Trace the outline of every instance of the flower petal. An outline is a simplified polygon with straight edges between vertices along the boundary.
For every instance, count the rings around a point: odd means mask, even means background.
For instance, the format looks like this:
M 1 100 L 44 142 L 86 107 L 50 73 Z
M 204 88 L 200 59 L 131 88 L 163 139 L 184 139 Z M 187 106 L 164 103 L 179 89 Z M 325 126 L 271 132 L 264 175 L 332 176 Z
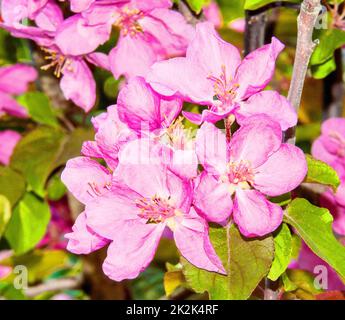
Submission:
M 107 169 L 95 161 L 85 157 L 78 157 L 67 161 L 66 167 L 62 173 L 61 178 L 63 182 L 74 196 L 81 202 L 85 204 L 86 203 L 105 191 L 105 187 L 110 184 L 111 176 Z
M 26 118 L 28 117 L 28 113 L 26 109 L 19 104 L 16 100 L 9 95 L 5 94 L 0 91 L 0 118 L 3 112 L 4 113 L 19 118 Z
M 0 164 L 7 165 L 10 163 L 10 159 L 14 150 L 15 147 L 21 138 L 21 136 L 18 132 L 11 130 L 3 130 L 5 131 L 0 131 L 0 139 L 1 143 L 0 148 Z
M 71 64 L 63 68 L 63 76 L 61 80 L 60 85 L 66 99 L 70 99 L 78 106 L 82 108 L 85 112 L 89 112 L 95 104 L 96 100 L 96 84 L 92 74 L 88 66 L 83 60 L 71 60 Z
M 89 227 L 87 225 L 87 220 L 85 212 L 84 212 L 79 215 L 72 228 L 73 232 L 66 234 L 65 236 L 68 240 L 67 250 L 73 253 L 78 254 L 88 254 L 102 248 L 110 242 L 106 239 L 100 236 L 96 233 Z
M 301 184 L 305 177 L 308 169 L 305 157 L 303 151 L 297 147 L 289 144 L 282 144 L 278 151 L 271 155 L 265 163 L 257 168 L 254 179 L 254 187 L 264 194 L 271 196 L 277 196 L 291 191 Z
M 238 96 L 242 101 L 254 94 L 264 89 L 272 79 L 275 68 L 275 62 L 279 54 L 284 48 L 284 46 L 277 38 L 273 37 L 271 43 L 256 50 L 247 55 L 238 68 L 235 78 L 235 82 L 239 84 L 240 86 L 237 92 Z
M 113 241 L 108 248 L 107 257 L 103 265 L 103 272 L 111 279 L 117 281 L 121 281 L 125 279 L 134 279 L 149 265 L 153 258 L 163 232 L 165 227 L 164 223 L 156 225 L 152 224 L 136 224 L 126 223 L 117 229 L 117 236 L 116 241 Z
M 225 134 L 211 123 L 205 122 L 197 132 L 196 141 L 196 150 L 200 163 L 204 166 L 205 170 L 212 174 L 220 175 L 226 171 L 227 167 L 226 167 L 229 160 L 229 150 L 226 139 Z
M 60 7 L 55 3 L 51 1 L 49 1 L 35 16 L 35 22 L 38 27 L 44 30 L 51 31 L 56 31 L 58 27 L 64 20 L 63 13 Z
M 281 207 L 276 204 L 270 202 L 259 192 L 255 190 L 243 190 L 239 188 L 236 191 L 233 215 L 235 223 L 237 224 L 242 234 L 247 237 L 252 237 L 263 236 L 274 231 L 282 223 L 283 213 Z
M 291 127 L 295 126 L 297 123 L 297 113 L 289 102 L 286 98 L 275 91 L 270 91 L 266 90 L 253 95 L 246 101 L 242 103 L 240 107 L 236 113 L 236 118 L 237 122 L 241 125 L 244 119 L 250 116 L 260 114 L 264 114 L 272 118 L 272 119 L 280 124 L 282 130 L 284 131 Z
M 17 95 L 25 93 L 27 91 L 29 83 L 35 81 L 38 76 L 36 69 L 28 65 L 20 64 L 16 64 L 10 66 L 0 67 L 0 91 L 11 94 Z
M 201 214 L 203 216 L 209 221 L 213 222 L 220 223 L 224 222 L 232 213 L 233 205 L 231 197 L 227 184 L 217 181 L 215 177 L 208 174 L 204 172 L 201 176 L 200 181 L 198 185 L 195 190 L 194 197 L 194 205 Z
M 248 118 L 242 123 L 242 127 L 234 134 L 230 142 L 230 153 L 231 161 L 238 162 L 242 161 L 249 162 L 252 168 L 255 168 L 267 161 L 268 157 L 278 150 L 282 141 L 282 132 L 279 124 L 275 122 L 269 117 L 265 115 L 256 115 Z
M 193 209 L 191 209 L 190 213 L 184 216 L 182 223 L 176 223 L 176 226 L 174 230 L 174 238 L 177 246 L 183 257 L 198 268 L 204 269 L 212 272 L 216 272 L 226 274 L 226 272 L 210 241 L 208 233 L 208 225 L 202 218 L 197 215 Z

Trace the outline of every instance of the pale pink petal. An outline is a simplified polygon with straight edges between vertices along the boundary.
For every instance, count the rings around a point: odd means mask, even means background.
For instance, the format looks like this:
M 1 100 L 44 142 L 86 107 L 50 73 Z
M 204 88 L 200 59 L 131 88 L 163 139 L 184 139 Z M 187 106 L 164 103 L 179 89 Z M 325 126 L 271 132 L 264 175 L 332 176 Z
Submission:
M 173 155 L 172 163 L 170 166 L 170 170 L 171 170 L 176 174 L 182 178 L 184 178 L 191 179 L 196 177 L 197 176 L 198 166 L 198 159 L 194 149 L 187 150 L 189 149 L 185 150 L 174 150 Z
M 138 214 L 140 214 L 140 210 L 136 205 L 138 200 L 142 199 L 142 196 L 130 189 L 115 182 L 114 183 L 109 191 L 87 203 L 86 208 L 88 225 L 96 232 L 100 235 L 108 239 L 117 240 L 118 236 L 117 231 L 123 224 L 133 224 L 140 223 Z
M 281 51 L 284 49 L 284 46 L 277 38 L 273 37 L 271 44 L 266 45 L 254 51 L 247 55 L 238 68 L 236 73 L 235 80 L 240 86 L 237 92 L 239 98 L 243 100 L 264 89 L 272 79 L 274 73 L 276 60 Z
M 313 157 L 326 163 L 330 165 L 330 166 L 334 166 L 337 164 L 338 160 L 337 153 L 336 155 L 337 147 L 330 140 L 326 135 L 322 135 L 314 141 L 312 145 L 311 154 L 312 152 Z
M 110 183 L 111 179 L 111 176 L 107 169 L 95 161 L 85 157 L 78 157 L 68 161 L 64 170 L 61 175 L 61 179 L 70 191 L 78 200 L 84 204 L 96 197 L 105 192 L 107 187 Z
M 201 115 L 185 111 L 181 112 L 185 117 L 186 118 L 193 123 L 199 125 L 203 123 L 204 122 L 215 123 L 225 118 L 229 115 L 232 114 L 236 107 L 230 107 L 229 109 L 223 112 L 215 112 L 207 109 L 203 110 Z
M 10 163 L 10 160 L 15 147 L 21 138 L 21 136 L 18 132 L 11 130 L 6 130 L 4 131 L 0 131 L 0 164 L 7 165 Z
M 155 225 L 153 224 L 138 224 L 124 223 L 121 227 L 117 228 L 117 240 L 112 242 L 108 249 L 107 257 L 103 264 L 103 272 L 111 279 L 117 281 L 121 281 L 125 279 L 134 279 L 149 265 L 153 258 L 163 232 L 166 225 L 162 224 Z
M 307 173 L 308 168 L 304 154 L 302 150 L 290 144 L 282 144 L 278 151 L 271 155 L 264 164 L 256 168 L 254 180 L 254 187 L 264 194 L 271 196 L 277 196 L 291 191 L 301 184 Z
M 35 81 L 38 75 L 36 69 L 28 65 L 20 64 L 16 64 L 10 66 L 0 67 L 0 91 L 11 94 L 19 95 L 27 91 L 29 83 Z
M 95 53 L 91 53 L 84 57 L 87 59 L 88 63 L 89 62 L 96 66 L 104 69 L 110 71 L 110 64 L 108 55 L 105 54 L 100 52 L 93 52 Z
M 158 60 L 157 56 L 149 42 L 145 41 L 145 39 L 141 36 L 134 38 L 127 36 L 121 36 L 118 42 L 116 47 L 112 49 L 109 55 L 111 70 L 115 78 L 118 79 L 122 74 L 127 78 L 135 76 L 141 76 L 145 77 L 150 68 L 152 64 Z
M 220 130 L 210 123 L 205 122 L 197 132 L 196 141 L 196 150 L 200 163 L 204 166 L 205 170 L 212 174 L 219 175 L 223 174 L 227 169 L 227 164 L 229 160 L 229 149 L 227 143 L 225 134 Z
M 0 4 L 1 4 L 1 15 L 3 20 L 8 24 L 13 24 L 19 22 L 23 19 L 28 17 L 29 14 L 27 6 L 27 0 L 2 0 Z
M 282 141 L 282 132 L 279 124 L 273 121 L 272 119 L 265 115 L 258 115 L 256 116 L 251 116 L 244 121 L 242 126 L 233 136 L 230 142 L 230 156 L 232 161 L 237 163 L 241 161 L 248 162 L 252 168 L 256 168 L 266 162 L 269 156 L 270 156 L 279 149 Z
M 226 272 L 210 241 L 208 233 L 209 229 L 207 223 L 191 209 L 190 213 L 183 216 L 182 221 L 178 221 L 174 230 L 174 238 L 178 249 L 183 257 L 198 268 L 207 270 L 212 272 L 216 272 L 226 274 Z
M 63 21 L 64 20 L 63 13 L 60 7 L 55 3 L 51 1 L 49 1 L 35 16 L 35 22 L 38 27 L 44 30 L 51 31 L 56 31 L 58 27 Z
M 78 254 L 88 254 L 102 248 L 110 242 L 106 239 L 100 236 L 96 233 L 89 227 L 87 225 L 87 220 L 85 212 L 84 212 L 79 215 L 72 228 L 72 232 L 65 235 L 68 240 L 67 250 L 73 253 Z
M 252 237 L 263 236 L 274 231 L 282 223 L 283 211 L 279 205 L 269 202 L 261 193 L 255 190 L 243 190 L 239 188 L 236 191 L 233 215 L 235 223 L 237 224 L 242 234 L 247 237 Z
M 247 100 L 241 103 L 240 108 L 236 112 L 236 118 L 237 122 L 241 125 L 243 120 L 250 116 L 260 114 L 264 114 L 272 118 L 272 119 L 280 124 L 282 130 L 284 131 L 291 127 L 295 126 L 297 123 L 297 113 L 289 102 L 286 98 L 275 91 L 270 91 L 266 90 L 258 93 L 252 96 Z
M 345 208 L 345 181 L 343 181 L 340 186 L 339 186 L 335 195 L 335 198 L 339 205 L 344 206 Z
M 5 94 L 0 91 L 0 117 L 3 112 L 12 116 L 20 118 L 26 118 L 28 117 L 28 113 L 26 109 L 19 104 L 16 100 L 7 94 Z
M 160 106 L 159 111 L 161 119 L 162 125 L 163 127 L 168 128 L 176 119 L 181 112 L 183 105 L 182 100 L 177 98 L 171 97 L 166 97 L 161 96 L 160 99 Z
M 341 136 L 345 137 L 345 118 L 331 118 L 322 123 L 322 134 L 328 135 L 334 133 L 334 132 L 338 132 Z
M 131 5 L 133 5 L 133 7 L 140 9 L 140 10 L 145 12 L 150 11 L 157 8 L 171 8 L 172 6 L 172 1 L 170 0 L 152 0 L 148 1 L 136 0 L 131 0 Z
M 0 264 L 0 280 L 3 279 L 4 279 L 12 273 L 12 268 L 7 266 L 1 266 Z
M 196 35 L 187 50 L 187 57 L 190 62 L 199 66 L 203 69 L 204 73 L 208 76 L 220 77 L 225 66 L 225 68 L 227 79 L 233 79 L 236 71 L 241 62 L 241 57 L 238 49 L 237 48 L 221 39 L 212 24 L 212 23 L 206 22 L 197 24 L 196 29 Z
M 81 154 L 87 157 L 103 158 L 103 154 L 98 145 L 95 141 L 87 141 L 83 143 L 82 147 Z
M 171 96 L 178 95 L 182 97 L 187 101 L 193 102 L 205 105 L 209 105 L 213 104 L 214 89 L 212 82 L 207 79 L 209 75 L 202 70 L 200 66 L 193 64 L 185 58 L 174 58 L 172 59 L 155 63 L 152 67 L 146 78 L 155 91 L 165 96 Z
M 229 191 L 228 185 L 222 182 L 218 181 L 215 177 L 210 175 L 206 173 L 202 173 L 200 181 L 195 190 L 194 197 L 194 205 L 197 209 L 197 211 L 209 221 L 213 222 L 222 223 L 231 215 L 233 206 L 231 195 Z
M 230 22 L 229 21 L 228 27 L 233 30 L 240 33 L 245 33 L 246 23 L 244 18 L 238 18 L 234 20 Z
M 95 104 L 96 98 L 96 84 L 92 73 L 87 65 L 83 60 L 76 60 L 71 60 L 71 64 L 64 67 L 63 72 L 63 76 L 61 80 L 60 85 L 66 99 L 72 100 L 75 104 L 81 108 L 86 112 L 89 112 Z
M 217 3 L 217 2 L 212 0 L 205 8 L 204 6 L 203 12 L 207 21 L 211 22 L 216 28 L 221 28 L 223 24 L 223 19 L 222 14 L 220 8 Z
M 98 0 L 70 0 L 71 10 L 78 13 L 87 10 L 90 6 L 90 5 L 96 1 Z
M 88 25 L 86 20 L 79 15 L 74 15 L 63 22 L 59 27 L 56 34 L 55 41 L 56 44 L 64 54 L 76 56 L 90 53 L 96 50 L 98 46 L 105 43 L 109 39 L 110 35 L 110 29 L 106 24 L 102 24 L 94 26 Z

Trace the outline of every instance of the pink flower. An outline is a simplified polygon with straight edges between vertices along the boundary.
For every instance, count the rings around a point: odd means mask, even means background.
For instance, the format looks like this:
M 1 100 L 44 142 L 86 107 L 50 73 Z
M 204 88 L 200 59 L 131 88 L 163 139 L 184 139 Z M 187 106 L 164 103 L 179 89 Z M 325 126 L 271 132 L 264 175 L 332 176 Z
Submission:
M 245 31 L 245 19 L 243 18 L 239 18 L 232 21 L 228 24 L 228 27 L 233 30 L 240 33 L 244 33 Z
M 0 25 L 12 33 L 13 36 L 21 38 L 27 38 L 35 41 L 42 49 L 46 55 L 45 59 L 50 62 L 42 68 L 44 71 L 54 67 L 54 75 L 61 79 L 60 86 L 66 98 L 71 100 L 77 105 L 87 112 L 94 106 L 96 99 L 96 84 L 91 71 L 88 66 L 87 62 L 109 70 L 109 63 L 108 58 L 104 53 L 93 52 L 94 42 L 97 38 L 102 36 L 101 28 L 88 28 L 80 15 L 76 15 L 69 18 L 64 21 L 62 12 L 59 6 L 52 2 L 48 2 L 37 17 L 35 21 L 38 27 L 26 26 L 18 24 L 14 26 L 4 23 Z M 83 37 L 78 37 L 79 33 Z
M 173 6 L 171 0 L 157 0 L 141 1 L 137 0 L 125 1 L 93 1 L 88 10 L 81 12 L 87 23 L 90 29 L 101 29 L 105 36 L 96 38 L 94 49 L 100 44 L 108 40 L 112 29 L 114 25 L 120 29 L 120 38 L 115 48 L 110 51 L 110 60 L 111 70 L 116 78 L 119 78 L 122 74 L 128 78 L 134 76 L 145 76 L 151 65 L 155 62 L 173 56 L 183 55 L 191 38 L 194 36 L 194 30 L 192 26 L 188 25 L 183 16 L 179 13 L 169 9 Z
M 16 117 L 23 118 L 27 117 L 27 113 L 26 109 L 19 104 L 12 96 L 16 96 L 24 93 L 27 91 L 29 83 L 35 81 L 37 77 L 37 71 L 32 67 L 27 65 L 21 64 L 17 64 L 9 66 L 0 67 L 0 117 L 4 114 L 8 114 Z
M 312 146 L 312 155 L 316 158 L 325 162 L 334 168 L 338 173 L 340 177 L 345 179 L 345 118 L 332 118 L 325 121 L 322 125 L 322 129 L 321 136 L 317 139 L 315 141 Z
M 196 143 L 196 148 L 199 159 L 206 171 L 202 173 L 195 191 L 194 204 L 198 211 L 209 220 L 220 223 L 224 221 L 233 213 L 233 219 L 239 227 L 242 234 L 248 237 L 262 236 L 273 231 L 281 224 L 283 213 L 281 207 L 267 200 L 266 196 L 275 197 L 291 191 L 302 182 L 307 172 L 306 160 L 302 151 L 294 146 L 282 143 L 282 135 L 280 126 L 264 114 L 247 118 L 243 123 L 243 125 L 233 136 L 228 144 L 225 135 L 211 123 L 204 123 L 197 134 Z
M 217 3 L 217 2 L 212 0 L 207 6 L 203 8 L 203 12 L 205 17 L 207 21 L 211 22 L 216 28 L 221 28 L 223 24 L 223 19 L 221 11 Z
M 211 245 L 208 234 L 208 226 L 205 220 L 198 216 L 191 206 L 193 185 L 190 179 L 176 175 L 165 162 L 162 162 L 160 156 L 165 147 L 156 144 L 150 145 L 149 154 L 153 157 L 149 160 L 145 157 L 138 161 L 138 155 L 149 141 L 145 139 L 140 139 L 128 143 L 121 152 L 119 158 L 119 165 L 115 171 L 113 181 L 110 188 L 86 203 L 85 213 L 82 217 L 85 221 L 89 232 L 91 230 L 101 237 L 110 241 L 106 260 L 103 265 L 104 273 L 112 279 L 118 281 L 135 278 L 142 271 L 146 268 L 153 258 L 160 239 L 166 227 L 173 231 L 176 244 L 182 255 L 193 264 L 200 268 L 216 272 L 225 273 L 220 261 Z M 128 155 L 134 155 L 129 160 Z M 78 253 L 79 249 L 72 252 Z
M 276 58 L 284 47 L 276 38 L 272 38 L 272 43 L 264 46 L 248 55 L 242 62 L 239 51 L 233 46 L 220 39 L 211 23 L 205 22 L 197 25 L 196 35 L 187 50 L 186 58 L 175 58 L 154 64 L 146 79 L 154 89 L 161 94 L 167 96 L 177 95 L 188 101 L 208 106 L 210 110 L 204 110 L 201 115 L 188 112 L 183 113 L 189 120 L 197 124 L 207 121 L 213 123 L 226 117 L 232 113 L 236 115 L 240 124 L 249 116 L 261 113 L 266 114 L 279 123 L 283 130 L 295 125 L 297 121 L 297 115 L 286 98 L 273 91 L 262 91 L 268 84 L 273 76 Z
M 10 267 L 1 265 L 1 263 L 2 261 L 7 259 L 11 257 L 13 253 L 12 251 L 0 251 L 0 280 L 3 279 L 4 279 L 9 275 L 11 274 L 12 270 L 12 268 Z
M 1 143 L 0 148 L 0 164 L 7 165 L 10 163 L 10 160 L 15 147 L 21 138 L 21 135 L 15 131 L 11 130 L 7 130 L 3 131 L 0 131 L 0 139 Z

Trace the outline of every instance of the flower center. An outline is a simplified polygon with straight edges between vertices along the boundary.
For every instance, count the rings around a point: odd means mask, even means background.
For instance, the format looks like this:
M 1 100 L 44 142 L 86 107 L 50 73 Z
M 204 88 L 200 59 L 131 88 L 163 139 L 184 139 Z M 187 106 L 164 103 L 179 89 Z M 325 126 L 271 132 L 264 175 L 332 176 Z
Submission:
M 108 183 L 104 185 L 99 186 L 94 182 L 89 182 L 88 184 L 90 188 L 87 192 L 91 197 L 97 197 L 102 195 L 105 190 L 109 190 L 110 186 L 110 184 Z
M 146 198 L 144 197 L 136 201 L 136 205 L 140 210 L 139 217 L 147 220 L 147 224 L 151 223 L 156 224 L 164 222 L 168 219 L 174 217 L 176 214 L 176 209 L 169 201 L 170 199 L 166 200 L 156 196 L 150 198 Z
M 183 117 L 178 117 L 166 130 L 167 143 L 173 147 L 174 149 L 181 150 L 191 149 L 193 145 L 193 137 L 192 130 L 191 128 L 185 129 L 183 123 Z
M 249 189 L 254 182 L 254 174 L 253 170 L 248 162 L 244 161 L 241 161 L 237 163 L 236 162 L 232 162 L 228 163 L 227 168 L 227 174 L 221 177 L 221 180 L 230 184 L 230 190 L 232 194 L 234 192 L 236 187 L 239 187 L 243 189 Z
M 71 64 L 72 63 L 70 59 L 69 59 L 65 56 L 51 49 L 43 48 L 40 49 L 47 55 L 43 58 L 47 61 L 51 61 L 49 63 L 41 67 L 41 69 L 46 71 L 50 69 L 50 68 L 54 68 L 54 75 L 58 78 L 60 78 L 63 70 L 66 67 L 69 71 L 73 71 Z
M 222 72 L 219 78 L 211 75 L 207 78 L 212 82 L 213 82 L 214 90 L 214 97 L 213 97 L 215 101 L 220 101 L 221 103 L 219 107 L 222 110 L 226 109 L 226 107 L 232 104 L 233 104 L 237 94 L 237 89 L 239 88 L 239 84 L 235 83 L 231 77 L 228 78 L 226 72 L 226 68 L 223 64 L 222 68 Z
M 121 29 L 123 35 L 125 36 L 130 35 L 131 37 L 135 37 L 138 33 L 142 33 L 144 31 L 139 23 L 139 19 L 143 17 L 144 13 L 137 9 L 131 9 L 127 7 L 125 7 L 121 12 L 120 16 L 116 22 L 115 21 L 115 26 Z
M 340 157 L 345 157 L 345 138 L 341 136 L 338 132 L 334 131 L 330 133 L 329 136 L 334 142 L 338 144 L 338 146 L 337 155 Z

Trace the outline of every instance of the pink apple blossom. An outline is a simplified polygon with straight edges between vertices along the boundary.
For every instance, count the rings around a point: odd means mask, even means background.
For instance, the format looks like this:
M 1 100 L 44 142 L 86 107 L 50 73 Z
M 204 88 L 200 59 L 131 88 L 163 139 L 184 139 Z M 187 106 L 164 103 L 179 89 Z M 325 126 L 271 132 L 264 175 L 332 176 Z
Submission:
M 202 173 L 195 191 L 194 204 L 198 212 L 211 221 L 220 223 L 226 220 L 232 213 L 234 221 L 239 227 L 242 234 L 248 237 L 262 236 L 273 231 L 281 224 L 283 213 L 281 207 L 269 201 L 266 196 L 272 197 L 281 195 L 295 189 L 303 180 L 307 171 L 306 161 L 303 153 L 299 148 L 282 142 L 282 134 L 280 125 L 264 114 L 247 118 L 240 129 L 234 134 L 229 144 L 224 134 L 212 124 L 208 123 L 203 124 L 197 134 L 196 143 L 196 150 L 200 161 L 206 171 Z
M 12 96 L 17 96 L 26 92 L 28 88 L 29 83 L 35 81 L 38 75 L 36 70 L 32 67 L 27 65 L 21 64 L 17 64 L 13 65 L 0 67 L 0 117 L 5 114 L 8 114 L 15 117 L 24 118 L 28 116 L 26 109 L 19 104 Z
M 233 113 L 237 116 L 240 123 L 247 117 L 256 114 L 266 114 L 279 123 L 283 130 L 295 125 L 297 121 L 297 116 L 291 105 L 286 98 L 273 91 L 262 91 L 269 83 L 273 75 L 277 56 L 284 48 L 283 44 L 276 38 L 272 38 L 272 43 L 264 46 L 246 56 L 242 62 L 238 49 L 221 39 L 210 22 L 197 24 L 196 36 L 190 44 L 185 58 L 175 58 L 165 61 L 155 63 L 146 79 L 156 91 L 165 96 L 179 96 L 190 102 L 208 106 L 209 110 L 203 110 L 201 115 L 188 112 L 182 113 L 192 122 L 199 124 L 205 121 L 216 122 Z
M 99 31 L 93 33 L 96 35 L 93 49 L 96 49 L 98 45 L 103 43 L 110 38 L 110 34 L 113 26 L 117 27 L 120 31 L 120 36 L 117 44 L 111 51 L 109 56 L 111 69 L 115 77 L 119 78 L 122 74 L 128 78 L 134 76 L 145 76 L 151 65 L 155 62 L 173 56 L 184 55 L 189 42 L 194 34 L 194 28 L 186 22 L 183 16 L 178 12 L 171 10 L 172 4 L 171 0 L 155 0 L 143 1 L 139 0 L 123 1 L 100 1 L 93 1 L 86 11 L 81 13 L 90 29 L 102 30 L 102 36 L 98 35 Z M 67 29 L 60 31 L 66 39 L 70 33 Z M 79 34 L 74 35 L 77 37 L 83 36 Z M 69 41 L 76 42 L 73 38 Z
M 112 183 L 108 190 L 87 201 L 85 212 L 82 216 L 88 228 L 104 239 L 109 239 L 110 243 L 103 267 L 104 273 L 112 279 L 118 281 L 135 278 L 146 268 L 153 258 L 160 239 L 166 227 L 173 231 L 176 244 L 182 255 L 190 262 L 200 268 L 215 272 L 226 273 L 210 242 L 208 234 L 208 226 L 205 220 L 198 216 L 192 207 L 193 183 L 189 178 L 176 175 L 165 162 L 159 161 L 161 152 L 165 153 L 165 146 L 153 144 L 147 139 L 139 139 L 128 143 L 120 152 L 118 167 L 115 171 Z M 153 157 L 146 163 L 147 158 L 141 158 L 138 163 L 138 155 L 145 144 L 150 144 L 149 154 Z M 93 244 L 95 249 L 95 244 L 99 242 L 97 238 Z M 133 155 L 132 159 L 128 159 L 128 155 Z M 73 252 L 79 253 L 79 249 Z
M 5 131 L 0 131 L 0 164 L 7 165 L 10 163 L 10 160 L 15 147 L 21 138 L 21 135 L 15 131 L 11 130 L 3 130 Z
M 228 27 L 233 30 L 240 33 L 244 33 L 245 31 L 245 19 L 243 18 L 238 18 L 234 20 L 230 22 L 229 21 Z
M 322 124 L 321 136 L 315 140 L 312 146 L 312 155 L 316 158 L 320 160 L 325 162 L 334 168 L 338 173 L 340 177 L 345 179 L 345 118 L 330 118 Z
M 102 28 L 88 28 L 85 24 L 85 20 L 79 15 L 75 15 L 65 20 L 64 21 L 62 12 L 59 6 L 53 2 L 48 2 L 35 21 L 38 26 L 11 25 L 4 22 L 0 26 L 10 31 L 13 36 L 21 38 L 27 38 L 33 40 L 41 47 L 46 59 L 49 63 L 41 68 L 44 70 L 54 68 L 54 75 L 61 79 L 60 86 L 66 98 L 71 100 L 77 105 L 87 112 L 94 106 L 96 99 L 96 84 L 87 62 L 105 69 L 109 69 L 109 62 L 108 58 L 105 54 L 97 52 L 93 52 L 94 43 L 98 37 L 102 37 Z M 62 32 L 67 29 L 69 32 Z M 79 38 L 78 34 L 82 34 Z

